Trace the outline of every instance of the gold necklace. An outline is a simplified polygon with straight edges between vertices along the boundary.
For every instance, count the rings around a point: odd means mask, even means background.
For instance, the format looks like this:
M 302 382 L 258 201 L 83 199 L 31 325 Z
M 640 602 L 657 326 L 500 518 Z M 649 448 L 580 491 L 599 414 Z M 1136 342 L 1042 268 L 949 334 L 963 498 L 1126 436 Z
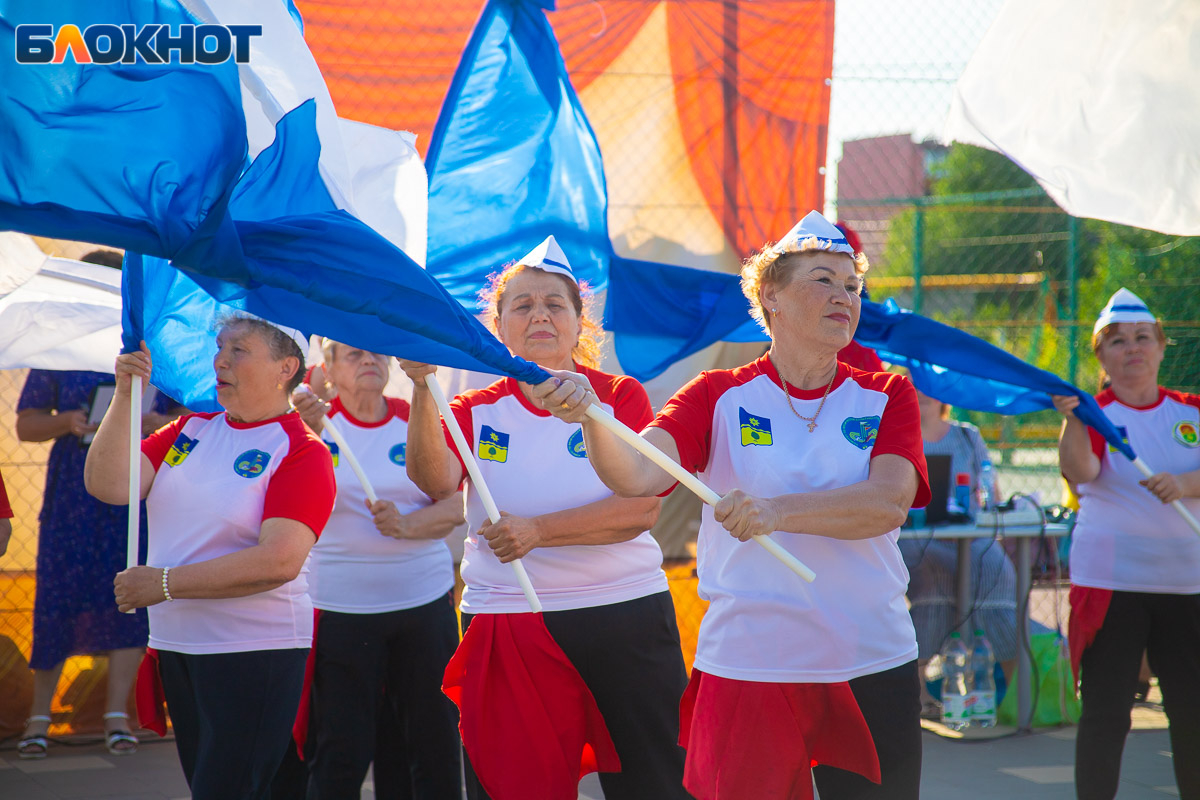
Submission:
M 836 364 L 832 375 L 826 387 L 817 410 L 812 417 L 807 417 L 798 413 L 795 409 L 791 399 L 789 386 L 772 357 L 771 361 L 776 370 L 782 384 L 786 399 L 789 407 L 795 416 L 807 422 L 808 433 L 813 433 L 817 425 L 817 420 L 822 410 L 837 374 Z

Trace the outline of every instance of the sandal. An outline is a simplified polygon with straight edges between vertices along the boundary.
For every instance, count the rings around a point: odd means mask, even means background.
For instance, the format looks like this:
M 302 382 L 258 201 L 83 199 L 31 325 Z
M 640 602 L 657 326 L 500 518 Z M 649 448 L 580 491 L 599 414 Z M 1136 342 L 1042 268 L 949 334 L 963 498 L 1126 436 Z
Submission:
M 19 757 L 23 759 L 41 759 L 46 757 L 48 752 L 48 739 L 46 733 L 38 735 L 25 737 L 18 742 L 17 748 Z M 51 722 L 51 717 L 43 715 L 33 715 L 28 718 L 26 728 L 33 723 L 45 723 L 48 727 Z
M 135 754 L 138 748 L 139 740 L 128 730 L 122 728 L 106 729 L 105 738 L 106 747 L 109 753 L 116 756 Z M 128 715 L 123 712 L 108 712 L 103 715 L 106 725 L 108 720 L 117 719 L 128 720 Z

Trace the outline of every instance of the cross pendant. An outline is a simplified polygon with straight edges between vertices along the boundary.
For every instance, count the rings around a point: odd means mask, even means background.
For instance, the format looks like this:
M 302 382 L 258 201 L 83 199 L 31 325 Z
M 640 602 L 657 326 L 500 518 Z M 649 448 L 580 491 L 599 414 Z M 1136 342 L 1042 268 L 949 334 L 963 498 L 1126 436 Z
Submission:
M 811 433 L 814 431 L 818 424 L 814 421 L 807 422 L 808 432 Z

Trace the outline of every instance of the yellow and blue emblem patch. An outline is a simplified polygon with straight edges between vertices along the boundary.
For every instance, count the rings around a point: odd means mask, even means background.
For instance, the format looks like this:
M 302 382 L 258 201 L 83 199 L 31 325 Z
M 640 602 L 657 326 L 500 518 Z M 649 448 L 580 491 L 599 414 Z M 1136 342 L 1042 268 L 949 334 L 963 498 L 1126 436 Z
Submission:
M 405 466 L 406 460 L 406 443 L 399 443 L 389 448 L 388 457 L 391 462 L 399 466 Z
M 339 447 L 335 442 L 323 441 L 329 450 L 332 458 L 332 463 L 335 468 L 339 465 Z
M 862 450 L 866 450 L 873 447 L 877 437 L 881 419 L 878 415 L 868 417 L 853 417 L 844 419 L 841 425 L 841 432 L 847 441 Z
M 574 431 L 569 438 L 567 444 L 567 448 L 570 455 L 577 458 L 586 459 L 587 455 L 585 443 L 582 432 L 582 427 Z
M 739 419 L 741 434 L 741 446 L 748 446 L 753 445 L 760 446 L 772 446 L 773 440 L 770 419 L 759 415 L 754 415 L 739 406 Z
M 502 463 L 506 462 L 509 442 L 509 434 L 497 431 L 486 425 L 482 425 L 478 450 L 478 457 L 483 460 L 487 460 Z
M 185 434 L 180 432 L 165 457 L 164 460 L 167 465 L 173 467 L 179 466 L 193 450 L 198 442 L 197 439 L 190 438 Z
M 254 449 L 243 452 L 235 459 L 233 467 L 235 473 L 242 477 L 253 478 L 263 474 L 271 458 L 270 454 L 260 450 Z

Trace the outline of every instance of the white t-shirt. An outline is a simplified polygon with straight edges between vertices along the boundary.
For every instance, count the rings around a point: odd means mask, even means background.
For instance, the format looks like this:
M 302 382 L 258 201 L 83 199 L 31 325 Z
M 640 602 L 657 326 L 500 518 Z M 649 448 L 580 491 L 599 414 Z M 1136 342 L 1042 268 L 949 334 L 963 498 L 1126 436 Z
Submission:
M 1082 586 L 1134 592 L 1200 594 L 1200 539 L 1171 506 L 1165 505 L 1138 483 L 1144 477 L 1124 455 L 1109 446 L 1095 430 L 1088 428 L 1093 450 L 1102 463 L 1097 479 L 1079 486 L 1080 510 L 1072 538 L 1070 565 L 1072 583 Z M 1124 433 L 1133 451 L 1157 472 L 1181 473 L 1200 469 L 1200 396 L 1160 388 L 1157 402 L 1143 409 L 1122 404 L 1109 388 L 1095 396 L 1108 418 Z M 1181 502 L 1196 515 L 1200 515 L 1200 499 L 1188 498 Z
M 202 562 L 257 545 L 263 520 L 279 517 L 303 522 L 319 537 L 333 508 L 336 490 L 329 452 L 295 412 L 258 423 L 235 423 L 223 413 L 192 414 L 177 419 L 142 441 L 142 450 L 157 472 L 146 502 L 149 537 L 147 564 L 170 567 Z M 307 593 L 306 569 L 297 578 L 277 588 L 243 597 L 218 599 L 178 599 L 149 607 L 150 647 L 179 653 L 202 654 L 311 647 L 313 623 L 312 603 Z
M 317 609 L 346 613 L 381 613 L 418 607 L 445 595 L 454 585 L 452 558 L 444 540 L 399 540 L 380 534 L 366 505 L 365 490 L 327 431 L 323 437 L 333 456 L 338 498 L 324 532 L 310 554 L 309 592 Z M 336 397 L 331 403 L 330 418 L 335 421 L 380 499 L 392 501 L 400 514 L 407 514 L 432 504 L 430 499 L 408 479 L 405 462 L 409 404 L 399 398 L 386 398 L 388 410 L 384 420 L 369 424 L 353 418 Z
M 500 510 L 519 516 L 530 517 L 582 506 L 613 496 L 592 469 L 584 448 L 581 426 L 565 424 L 528 402 L 514 379 L 503 379 L 484 389 L 463 393 L 450 404 L 478 459 L 483 476 Z M 668 590 L 659 545 L 646 530 L 630 541 L 603 545 L 536 548 L 521 560 L 547 612 L 622 602 Z M 460 571 L 466 585 L 462 600 L 463 613 L 523 613 L 530 609 L 515 579 L 512 565 L 499 562 L 488 544 L 475 533 L 488 519 L 477 493 L 468 484 L 466 514 L 469 530 Z M 589 378 L 602 406 L 631 428 L 639 429 L 652 418 L 648 397 L 638 381 L 577 366 Z
M 700 596 L 712 602 L 700 628 L 695 666 L 703 672 L 744 681 L 832 683 L 887 670 L 917 658 L 915 632 L 904 600 L 909 577 L 897 546 L 898 531 L 858 541 L 776 532 L 772 538 L 816 572 L 815 582 L 806 584 L 757 544 L 735 540 L 713 517 L 712 506 L 704 506 L 697 551 Z M 914 506 L 927 504 L 929 494 L 915 391 L 905 377 L 886 373 L 866 373 L 841 363 L 814 432 L 791 411 L 771 361 L 766 356 L 740 368 L 705 372 L 680 390 L 651 424 L 674 437 L 684 467 L 694 471 L 719 495 L 738 488 L 759 498 L 834 489 L 867 480 L 871 459 L 882 454 L 901 455 L 915 465 L 920 482 Z M 795 412 L 812 418 L 825 390 L 803 391 L 791 389 Z

